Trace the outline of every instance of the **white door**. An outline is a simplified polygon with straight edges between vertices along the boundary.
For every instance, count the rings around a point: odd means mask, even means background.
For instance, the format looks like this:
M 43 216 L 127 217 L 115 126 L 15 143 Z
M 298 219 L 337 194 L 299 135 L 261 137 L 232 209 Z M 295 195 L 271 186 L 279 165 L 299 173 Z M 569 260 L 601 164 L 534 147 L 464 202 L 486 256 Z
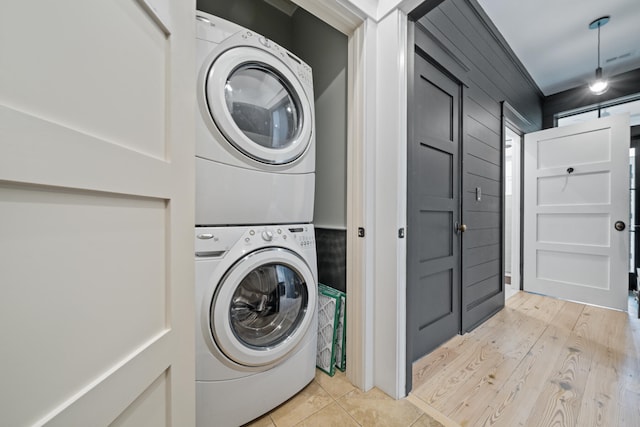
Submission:
M 0 1 L 0 290 L 0 335 L 1 339 L 0 394 L 2 425 L 99 426 L 187 426 L 194 425 L 193 254 L 194 132 L 194 1 L 143 0 L 93 1 L 75 0 L 27 2 L 20 0 Z
M 571 126 L 549 129 L 525 135 L 524 192 L 524 290 L 591 304 L 626 310 L 627 304 L 629 243 L 628 238 L 629 204 L 629 147 L 630 135 L 628 115 L 603 118 Z M 625 225 L 625 229 L 620 231 L 616 229 L 616 223 Z

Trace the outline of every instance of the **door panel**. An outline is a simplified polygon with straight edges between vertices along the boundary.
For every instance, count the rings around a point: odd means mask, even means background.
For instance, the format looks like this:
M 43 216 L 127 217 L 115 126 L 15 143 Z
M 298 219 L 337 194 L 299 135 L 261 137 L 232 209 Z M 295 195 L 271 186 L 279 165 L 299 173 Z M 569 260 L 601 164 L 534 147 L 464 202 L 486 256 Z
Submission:
M 409 363 L 421 357 L 460 331 L 460 236 L 453 230 L 460 217 L 459 157 L 460 86 L 453 81 L 417 53 L 415 59 L 414 104 L 410 109 L 413 113 L 413 122 L 410 134 L 414 136 L 408 142 L 408 210 L 407 299 Z
M 466 247 L 466 239 L 464 245 L 465 265 L 469 268 L 501 258 L 501 249 L 500 244 L 496 244 L 487 246 L 484 245 L 475 247 Z
M 4 425 L 178 425 L 194 425 L 193 286 L 193 271 L 191 230 L 193 226 L 193 93 L 185 88 L 193 88 L 193 2 L 134 1 L 92 3 L 70 0 L 34 5 L 18 0 L 0 1 L 0 52 L 0 217 L 0 281 L 4 290 L 0 303 L 0 334 L 3 338 L 3 362 L 0 373 L 4 386 L 0 390 Z M 165 4 L 166 15 L 161 19 L 148 4 Z
M 576 301 L 624 310 L 627 309 L 628 230 L 619 231 L 614 228 L 616 221 L 629 222 L 629 116 L 614 116 L 583 123 L 531 133 L 525 136 L 524 243 L 524 290 Z

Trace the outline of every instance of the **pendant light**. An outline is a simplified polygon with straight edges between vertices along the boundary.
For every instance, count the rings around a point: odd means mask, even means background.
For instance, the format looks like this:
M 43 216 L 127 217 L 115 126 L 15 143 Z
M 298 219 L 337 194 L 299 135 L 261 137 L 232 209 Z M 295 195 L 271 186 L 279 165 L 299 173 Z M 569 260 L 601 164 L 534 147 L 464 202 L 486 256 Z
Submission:
M 609 22 L 611 16 L 604 16 L 593 21 L 589 25 L 589 29 L 598 29 L 598 48 L 597 52 L 598 56 L 598 65 L 595 72 L 595 80 L 589 86 L 590 91 L 595 95 L 600 95 L 604 93 L 608 90 L 609 85 L 607 80 L 603 78 L 602 73 L 602 69 L 600 65 L 600 28 Z

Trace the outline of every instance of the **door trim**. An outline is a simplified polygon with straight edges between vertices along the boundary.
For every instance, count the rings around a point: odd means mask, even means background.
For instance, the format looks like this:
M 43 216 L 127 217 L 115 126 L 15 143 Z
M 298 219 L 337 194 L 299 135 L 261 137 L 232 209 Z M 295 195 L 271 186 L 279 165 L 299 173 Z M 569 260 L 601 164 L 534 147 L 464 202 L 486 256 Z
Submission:
M 371 28 L 372 23 L 365 21 L 350 36 L 348 42 L 348 84 L 347 110 L 348 118 L 347 169 L 347 289 L 349 296 L 347 300 L 347 367 L 346 371 L 348 379 L 362 390 L 368 390 L 374 386 L 373 363 L 373 344 L 374 340 L 373 321 L 373 241 L 371 234 L 374 228 L 372 183 L 374 179 L 374 165 L 375 159 L 373 149 L 365 142 L 372 137 L 368 129 L 374 121 L 372 107 L 366 107 L 367 94 L 375 93 L 375 81 L 370 70 L 375 69 L 375 30 Z M 365 238 L 359 238 L 356 231 L 360 227 L 365 229 Z
M 520 169 L 519 184 L 520 198 L 519 209 L 520 213 L 519 242 L 519 290 L 523 290 L 523 267 L 524 269 L 523 257 L 524 245 L 523 247 L 524 235 L 524 228 L 523 228 L 524 214 L 524 133 L 539 130 L 536 126 L 535 126 L 506 101 L 502 101 L 501 106 L 502 114 L 501 116 L 502 132 L 505 133 L 505 127 L 508 127 L 521 138 L 520 145 Z M 504 278 L 504 252 L 505 244 L 503 235 L 502 240 L 503 249 L 502 247 L 502 275 Z M 503 198 L 502 207 L 502 227 L 504 227 L 505 200 Z M 502 166 L 502 176 L 504 176 L 504 163 Z M 505 183 L 503 181 L 502 188 L 503 195 Z M 505 135 L 502 135 L 503 145 Z M 504 159 L 504 153 L 502 155 Z
M 374 151 L 375 133 L 370 130 L 376 121 L 375 106 L 368 98 L 375 92 L 376 48 L 376 24 L 361 11 L 349 9 L 338 3 L 333 2 L 321 3 L 314 0 L 292 0 L 297 4 L 348 36 L 348 54 L 347 109 L 348 119 L 347 142 L 347 284 L 347 318 L 347 378 L 359 388 L 366 391 L 374 387 L 374 290 L 373 286 L 374 276 L 374 169 L 375 155 Z M 366 238 L 357 237 L 357 227 L 365 227 Z

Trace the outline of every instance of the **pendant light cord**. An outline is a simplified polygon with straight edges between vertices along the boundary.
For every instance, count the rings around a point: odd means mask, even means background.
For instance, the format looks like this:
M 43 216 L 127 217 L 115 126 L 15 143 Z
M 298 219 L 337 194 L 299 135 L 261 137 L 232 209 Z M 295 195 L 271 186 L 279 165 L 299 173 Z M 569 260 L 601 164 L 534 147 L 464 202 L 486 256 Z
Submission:
M 600 68 L 600 32 L 601 24 L 599 21 L 598 26 L 598 56 L 597 54 L 598 62 L 598 68 Z

